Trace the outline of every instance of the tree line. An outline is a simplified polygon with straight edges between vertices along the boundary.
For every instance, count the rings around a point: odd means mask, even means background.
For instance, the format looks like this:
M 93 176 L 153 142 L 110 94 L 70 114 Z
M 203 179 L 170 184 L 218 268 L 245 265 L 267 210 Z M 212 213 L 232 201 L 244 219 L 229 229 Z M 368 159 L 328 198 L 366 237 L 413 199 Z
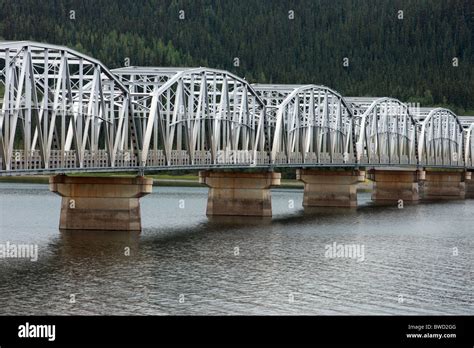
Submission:
M 160 66 L 206 66 L 225 69 L 244 77 L 250 82 L 306 84 L 310 83 L 326 85 L 346 96 L 391 96 L 407 102 L 420 102 L 423 106 L 438 105 L 450 107 L 459 114 L 474 113 L 474 2 L 470 0 L 241 0 L 182 0 L 0 0 L 0 37 L 7 40 L 30 40 L 65 45 L 95 57 L 111 68 L 123 66 L 128 60 L 131 65 Z

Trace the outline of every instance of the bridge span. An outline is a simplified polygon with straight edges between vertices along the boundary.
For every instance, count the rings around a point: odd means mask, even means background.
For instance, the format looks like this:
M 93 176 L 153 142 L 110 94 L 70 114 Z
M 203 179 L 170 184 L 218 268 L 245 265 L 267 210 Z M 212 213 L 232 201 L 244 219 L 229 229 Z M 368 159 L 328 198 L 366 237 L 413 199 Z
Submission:
M 200 182 L 210 187 L 207 211 L 208 215 L 244 215 L 271 216 L 270 187 L 280 184 L 279 168 L 295 168 L 298 179 L 304 182 L 304 206 L 357 206 L 357 183 L 368 178 L 375 182 L 372 200 L 380 202 L 404 201 L 417 202 L 421 199 L 460 199 L 474 195 L 470 179 L 474 166 L 474 118 L 462 117 L 445 108 L 420 108 L 389 97 L 345 97 L 327 86 L 312 85 L 249 84 L 246 80 L 227 71 L 209 68 L 127 67 L 110 70 L 98 60 L 66 47 L 28 41 L 1 41 L 0 46 L 0 107 L 0 176 L 35 175 L 52 175 L 50 189 L 63 197 L 60 228 L 69 229 L 140 229 L 139 197 L 151 192 L 152 181 L 143 177 L 147 173 L 168 170 L 200 170 Z M 77 173 L 136 172 L 137 178 L 77 177 Z

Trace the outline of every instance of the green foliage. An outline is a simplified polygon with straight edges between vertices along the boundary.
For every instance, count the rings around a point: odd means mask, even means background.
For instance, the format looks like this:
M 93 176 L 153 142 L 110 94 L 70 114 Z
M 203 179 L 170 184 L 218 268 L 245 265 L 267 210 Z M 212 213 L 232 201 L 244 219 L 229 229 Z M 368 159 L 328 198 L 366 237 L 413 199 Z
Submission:
M 128 56 L 132 65 L 167 66 L 206 66 L 227 69 L 253 82 L 290 83 L 313 83 L 327 85 L 348 96 L 390 96 L 427 105 L 447 104 L 462 110 L 474 109 L 474 16 L 474 2 L 470 0 L 301 0 L 297 1 L 253 0 L 193 0 L 61 0 L 0 0 L 0 36 L 8 40 L 32 40 L 67 45 L 97 58 L 110 67 L 121 67 Z M 343 57 L 349 58 L 349 67 L 343 67 Z M 458 67 L 453 66 L 453 57 L 459 58 Z M 234 57 L 239 57 L 240 66 L 234 66 Z M 75 19 L 70 19 L 70 10 L 75 11 Z M 289 19 L 289 10 L 294 11 L 294 19 Z M 184 19 L 179 18 L 180 10 L 184 11 Z M 403 19 L 399 19 L 399 10 L 403 10 Z

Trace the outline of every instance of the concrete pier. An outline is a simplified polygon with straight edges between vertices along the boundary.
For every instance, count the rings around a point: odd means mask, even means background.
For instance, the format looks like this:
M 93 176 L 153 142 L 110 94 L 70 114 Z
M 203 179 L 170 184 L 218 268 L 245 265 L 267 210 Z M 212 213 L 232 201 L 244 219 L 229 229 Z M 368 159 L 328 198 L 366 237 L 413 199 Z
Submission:
M 425 178 L 425 172 L 415 169 L 410 170 L 406 169 L 401 170 L 395 169 L 386 170 L 384 169 L 374 169 L 369 171 L 369 179 L 374 181 L 372 196 L 372 200 L 375 202 L 384 203 L 397 202 L 400 200 L 410 203 L 417 203 L 420 199 L 420 193 L 419 182 Z
M 466 172 L 460 171 L 432 171 L 426 170 L 426 178 L 422 192 L 422 198 L 425 200 L 449 200 L 464 199 L 466 196 L 466 176 Z
M 50 177 L 49 184 L 50 191 L 54 192 L 62 197 L 60 220 L 60 229 L 69 230 L 105 230 L 128 231 L 141 231 L 141 224 L 140 205 L 139 198 L 152 192 L 152 186 L 153 180 L 144 177 L 126 178 L 100 177 L 76 177 L 60 175 Z
M 199 171 L 199 182 L 209 187 L 209 189 L 206 214 L 210 216 L 260 216 L 264 217 L 272 215 L 271 196 L 270 187 L 280 185 L 281 174 L 272 172 L 259 172 L 255 173 L 237 172 L 229 172 Z
M 304 183 L 304 188 L 303 207 L 353 207 L 357 206 L 357 183 L 365 181 L 365 172 L 356 170 L 352 171 L 332 171 L 313 169 L 298 169 L 296 173 L 296 178 Z

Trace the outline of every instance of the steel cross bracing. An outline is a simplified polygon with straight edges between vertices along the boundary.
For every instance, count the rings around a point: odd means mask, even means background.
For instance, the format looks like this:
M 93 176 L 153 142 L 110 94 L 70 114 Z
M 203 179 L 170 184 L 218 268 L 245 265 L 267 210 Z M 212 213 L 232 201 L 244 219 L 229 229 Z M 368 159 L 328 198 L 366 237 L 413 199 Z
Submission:
M 460 116 L 459 119 L 464 129 L 465 155 L 465 161 L 466 167 L 474 168 L 474 116 Z
M 346 99 L 356 116 L 356 120 L 355 124 L 357 137 L 357 152 L 359 164 L 406 164 L 416 165 L 418 162 L 417 145 L 417 135 L 416 122 L 411 114 L 408 106 L 397 99 L 391 98 L 368 98 L 348 97 Z
M 458 116 L 458 118 L 463 126 L 464 130 L 465 129 L 469 128 L 472 123 L 474 123 L 474 116 Z
M 465 162 L 467 167 L 473 168 L 474 166 L 474 123 L 473 121 L 465 130 Z
M 420 126 L 420 131 L 418 148 L 420 159 L 420 163 L 424 165 L 462 166 L 466 160 L 465 147 L 465 136 L 463 126 L 457 116 L 450 110 L 442 108 L 421 108 L 417 116 Z
M 267 107 L 267 124 L 271 146 L 271 162 L 275 164 L 355 164 L 355 147 L 353 121 L 353 116 L 350 109 L 344 99 L 336 92 L 324 86 L 310 85 L 281 85 L 255 84 L 253 86 L 259 95 L 264 101 Z
M 140 120 L 143 137 L 141 145 L 141 155 L 140 162 L 142 166 L 177 165 L 214 165 L 218 164 L 247 165 L 268 163 L 268 156 L 265 150 L 264 122 L 265 118 L 265 106 L 252 88 L 246 81 L 226 71 L 206 68 L 168 68 L 129 67 L 112 70 L 128 88 L 132 101 L 133 114 Z
M 460 116 L 459 119 L 464 129 L 465 149 L 465 163 L 467 167 L 474 167 L 474 116 Z
M 413 110 L 395 98 L 344 97 L 327 87 L 315 85 L 250 85 L 245 80 L 226 71 L 206 68 L 173 68 L 131 67 L 109 70 L 99 61 L 66 47 L 26 41 L 11 42 L 3 41 L 0 46 L 0 175 L 11 175 L 92 171 L 150 171 L 181 168 L 200 169 L 223 167 L 244 168 L 343 166 L 410 166 L 473 167 L 473 117 L 459 117 L 447 109 L 418 108 Z
M 133 138 L 129 132 L 129 100 L 128 91 L 109 70 L 99 62 L 76 51 L 59 46 L 29 42 L 0 42 L 0 58 L 3 63 L 0 76 L 4 89 L 4 94 L 1 103 L 0 126 L 0 168 L 5 171 L 57 168 L 110 167 L 117 161 L 121 151 L 130 147 Z

